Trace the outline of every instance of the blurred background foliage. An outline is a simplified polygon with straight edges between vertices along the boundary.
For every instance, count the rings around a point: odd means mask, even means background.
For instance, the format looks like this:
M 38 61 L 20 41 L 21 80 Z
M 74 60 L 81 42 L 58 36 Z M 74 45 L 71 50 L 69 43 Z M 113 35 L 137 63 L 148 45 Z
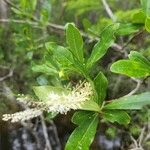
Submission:
M 0 116 L 4 113 L 14 112 L 20 109 L 14 100 L 18 93 L 31 94 L 32 92 L 31 87 L 34 85 L 45 85 L 49 84 L 53 85 L 60 84 L 60 82 L 65 82 L 66 79 L 62 77 L 62 81 L 58 81 L 52 74 L 48 67 L 50 65 L 47 58 L 43 60 L 46 52 L 45 43 L 50 41 L 66 46 L 64 34 L 64 27 L 67 22 L 74 22 L 78 28 L 82 31 L 85 44 L 84 46 L 87 57 L 90 53 L 92 48 L 96 42 L 102 31 L 107 25 L 111 24 L 115 21 L 116 22 L 122 23 L 122 25 L 129 24 L 129 30 L 131 25 L 133 22 L 133 14 L 137 12 L 141 7 L 140 1 L 134 0 L 128 0 L 124 1 L 120 0 L 106 0 L 113 14 L 114 19 L 110 18 L 104 6 L 104 3 L 100 0 L 0 0 L 0 104 Z M 150 59 L 150 34 L 143 29 L 138 30 L 135 28 L 131 28 L 131 30 L 138 31 L 129 34 L 122 30 L 122 35 L 117 35 L 116 43 L 124 48 L 119 50 L 114 48 L 111 48 L 102 60 L 98 63 L 96 68 L 93 72 L 95 75 L 99 70 L 103 70 L 109 81 L 109 86 L 107 95 L 107 99 L 117 98 L 127 94 L 136 87 L 136 82 L 129 78 L 121 75 L 117 75 L 110 72 L 109 68 L 112 63 L 118 59 L 127 58 L 127 54 L 132 50 L 140 51 L 146 58 Z M 131 145 L 134 139 L 130 138 L 131 134 L 137 140 L 140 135 L 145 124 L 148 124 L 148 108 L 146 108 L 141 112 L 133 112 L 134 120 L 129 127 L 116 127 L 104 121 L 104 125 L 101 126 L 98 132 L 94 143 L 92 149 L 98 149 L 102 143 L 97 142 L 100 133 L 105 135 L 108 141 L 117 137 L 123 139 L 129 136 L 128 140 L 122 141 L 119 147 L 125 147 Z M 64 116 L 60 117 L 55 120 L 56 125 L 58 128 L 59 137 L 63 145 L 73 127 L 72 125 L 68 125 L 68 119 L 63 120 Z M 148 79 L 143 81 L 139 91 L 150 89 L 150 80 Z M 71 82 L 75 82 L 78 77 L 74 75 L 68 78 Z M 150 143 L 150 142 L 144 144 L 146 149 Z M 66 132 L 66 126 L 69 127 Z M 71 116 L 68 113 L 68 118 Z

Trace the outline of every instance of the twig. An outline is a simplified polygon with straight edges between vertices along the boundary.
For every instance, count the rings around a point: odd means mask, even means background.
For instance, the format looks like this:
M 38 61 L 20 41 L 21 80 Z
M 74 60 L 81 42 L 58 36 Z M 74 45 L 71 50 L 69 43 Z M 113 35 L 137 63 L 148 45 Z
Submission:
M 144 135 L 146 127 L 144 126 L 141 131 L 141 133 L 138 140 L 139 140 L 139 144 L 138 142 L 139 147 L 142 147 L 142 143 L 144 138 Z
M 113 13 L 108 4 L 106 0 L 102 0 L 102 2 L 108 15 L 112 20 L 114 22 L 116 22 L 116 18 L 113 14 Z
M 59 139 L 57 130 L 55 125 L 53 121 L 51 120 L 50 122 L 52 126 L 55 137 L 56 141 L 58 145 L 58 150 L 61 150 L 61 146 L 60 141 Z
M 138 143 L 137 142 L 131 134 L 130 136 L 131 140 L 132 140 L 135 147 L 138 148 Z
M 141 80 L 137 80 L 133 78 L 132 79 L 137 82 L 137 84 L 135 88 L 129 93 L 126 95 L 124 96 L 130 96 L 136 93 L 139 89 L 141 85 L 142 81 Z
M 46 144 L 46 150 L 52 150 L 52 149 L 49 139 L 47 131 L 47 128 L 42 114 L 41 116 L 40 116 L 43 129 L 43 132 Z
M 0 22 L 9 23 L 9 22 L 22 24 L 26 24 L 31 25 L 36 28 L 43 29 L 42 26 L 41 28 L 37 22 L 35 22 L 27 20 L 22 20 L 8 19 L 0 19 Z
M 31 122 L 23 122 L 22 120 L 21 124 L 24 128 L 28 129 L 34 137 L 36 141 L 37 148 L 40 149 L 40 138 L 38 136 L 37 132 L 33 129 L 31 127 Z M 30 123 L 30 124 L 29 125 L 29 123 Z
M 134 38 L 135 38 L 143 32 L 143 31 L 143 30 L 136 33 L 128 40 L 126 44 L 122 46 L 122 50 L 126 48 Z
M 131 150 L 145 150 L 140 146 L 139 148 L 139 142 L 138 144 L 137 139 L 136 141 L 132 135 L 130 135 L 130 137 L 134 145 L 134 148 L 128 149 Z
M 8 78 L 12 76 L 13 76 L 13 69 L 10 69 L 9 73 L 6 75 L 2 77 L 0 77 L 0 82 L 3 81 Z
M 27 20 L 22 20 L 8 19 L 0 19 L 0 22 L 10 22 L 23 24 L 27 24 L 35 26 L 37 28 L 43 29 L 42 28 L 42 27 L 37 26 L 40 24 L 37 22 L 35 22 Z M 62 25 L 58 25 L 53 23 L 48 23 L 47 26 L 53 29 L 58 30 L 64 31 L 65 29 L 66 28 Z M 93 41 L 98 41 L 101 39 L 98 37 L 96 37 L 86 33 L 82 31 L 80 31 L 81 35 L 84 37 L 89 39 Z M 115 50 L 121 52 L 122 48 L 122 46 L 121 46 L 116 43 L 113 43 L 111 47 Z

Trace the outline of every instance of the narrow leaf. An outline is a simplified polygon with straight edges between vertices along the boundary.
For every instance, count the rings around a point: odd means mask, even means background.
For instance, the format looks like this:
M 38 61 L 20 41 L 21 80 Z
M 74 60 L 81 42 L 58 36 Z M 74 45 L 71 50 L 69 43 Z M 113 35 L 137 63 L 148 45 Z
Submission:
M 105 28 L 101 34 L 100 41 L 95 45 L 93 49 L 90 57 L 87 62 L 87 68 L 90 69 L 93 65 L 96 62 L 101 58 L 104 56 L 108 49 L 114 42 L 115 39 L 114 34 L 119 27 L 119 24 L 112 24 L 114 25 L 110 25 Z
M 103 100 L 105 99 L 107 86 L 108 86 L 108 82 L 107 79 L 102 72 L 98 72 L 100 73 L 95 77 L 94 82 L 95 89 L 97 93 L 98 97 L 98 102 L 97 100 L 98 104 L 102 104 Z
M 135 95 L 134 95 L 126 97 L 122 97 L 118 99 L 113 100 L 107 104 L 105 105 L 103 109 L 107 109 L 116 110 L 116 109 L 120 110 L 124 110 L 128 109 L 131 110 L 135 110 L 142 109 L 143 106 L 148 105 L 150 104 L 150 92 L 146 92 L 141 94 Z
M 91 116 L 92 118 L 95 112 L 85 111 L 78 111 L 76 112 L 75 112 L 71 120 L 74 124 L 79 125 L 83 122 L 88 121 L 90 118 L 91 120 Z
M 44 64 L 41 65 L 33 65 L 32 68 L 33 71 L 36 72 L 44 73 L 50 75 L 57 75 L 58 73 L 56 69 L 51 66 L 50 68 L 48 65 Z
M 147 66 L 147 65 L 144 64 L 136 61 L 126 60 L 120 60 L 112 64 L 111 68 L 109 69 L 113 72 L 126 75 L 132 77 L 140 78 L 141 77 L 145 77 L 150 75 L 150 70 Z
M 89 146 L 90 146 L 94 138 L 96 131 L 98 123 L 98 116 L 99 115 L 95 114 L 91 116 L 88 120 L 82 121 L 80 125 L 75 129 L 69 138 L 66 145 L 65 150 L 73 150 L 71 149 L 78 150 L 89 150 Z
M 83 55 L 83 40 L 81 35 L 78 29 L 73 25 L 69 23 L 68 25 L 67 23 L 66 30 L 66 39 L 69 46 L 69 48 L 73 55 L 81 62 L 85 61 L 84 60 Z
M 137 25 L 129 23 L 125 23 L 123 24 L 124 23 L 120 24 L 119 28 L 116 33 L 118 35 L 127 35 L 138 32 L 141 27 L 141 25 Z

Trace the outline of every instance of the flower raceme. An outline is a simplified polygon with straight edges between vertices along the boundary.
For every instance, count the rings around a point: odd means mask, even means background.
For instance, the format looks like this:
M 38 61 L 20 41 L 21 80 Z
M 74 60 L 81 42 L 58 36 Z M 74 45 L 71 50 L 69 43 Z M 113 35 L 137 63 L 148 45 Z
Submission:
M 87 82 L 86 82 L 78 84 L 72 91 L 71 90 L 68 94 L 64 93 L 60 94 L 53 92 L 48 93 L 48 101 L 37 101 L 29 100 L 29 98 L 27 97 L 21 97 L 16 99 L 21 103 L 22 103 L 31 108 L 29 108 L 23 111 L 14 113 L 15 114 L 4 114 L 3 116 L 3 120 L 6 121 L 10 120 L 11 122 L 15 122 L 28 120 L 38 116 L 42 114 L 44 112 L 42 111 L 57 113 L 65 114 L 72 109 L 73 110 L 81 109 L 82 108 L 82 104 L 84 104 L 84 102 L 88 101 L 92 95 L 93 94 L 91 85 Z

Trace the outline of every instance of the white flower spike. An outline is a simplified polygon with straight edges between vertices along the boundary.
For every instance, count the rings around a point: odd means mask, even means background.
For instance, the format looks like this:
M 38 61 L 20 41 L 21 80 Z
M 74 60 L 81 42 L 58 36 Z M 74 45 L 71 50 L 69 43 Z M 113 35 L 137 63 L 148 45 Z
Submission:
M 28 120 L 38 116 L 42 114 L 43 111 L 58 113 L 65 114 L 72 109 L 73 110 L 81 109 L 81 105 L 86 101 L 90 100 L 91 95 L 93 94 L 91 85 L 87 82 L 83 83 L 81 83 L 76 86 L 69 94 L 65 94 L 63 93 L 60 95 L 56 93 L 52 92 L 49 93 L 48 96 L 49 101 L 44 102 L 38 101 L 28 100 L 28 98 L 26 97 L 22 98 L 18 98 L 17 100 L 26 105 L 33 108 L 29 109 L 19 112 L 12 114 L 4 114 L 3 116 L 3 120 L 6 121 L 11 120 L 11 122 L 15 122 Z

